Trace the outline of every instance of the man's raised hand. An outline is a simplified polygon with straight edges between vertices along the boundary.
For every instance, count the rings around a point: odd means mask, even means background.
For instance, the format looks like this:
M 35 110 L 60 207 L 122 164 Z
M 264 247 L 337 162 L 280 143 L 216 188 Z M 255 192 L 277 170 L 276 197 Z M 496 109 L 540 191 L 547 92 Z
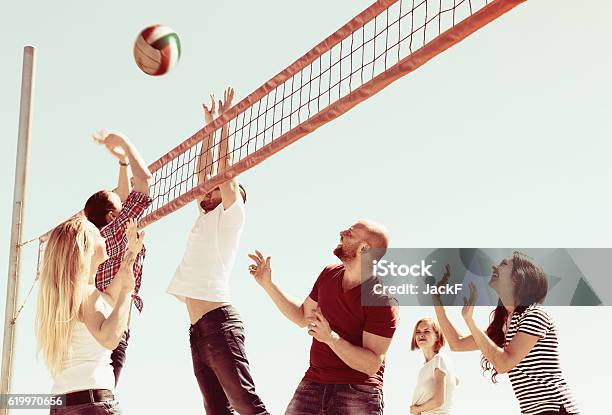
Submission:
M 211 100 L 211 104 L 209 108 L 206 104 L 202 104 L 203 108 L 205 123 L 208 124 L 212 122 L 217 115 L 216 108 L 214 93 L 210 95 Z
M 247 255 L 256 263 L 249 265 L 249 271 L 256 281 L 260 286 L 264 287 L 272 282 L 271 278 L 271 274 L 270 257 L 265 258 L 260 251 L 256 250 L 255 254 L 251 254 Z
M 126 138 L 119 133 L 115 133 L 109 132 L 103 129 L 100 129 L 93 134 L 93 139 L 96 144 L 102 145 L 106 147 L 109 152 L 121 162 L 125 163 L 128 161 L 124 146 L 126 142 Z
M 224 94 L 224 98 L 223 103 L 220 99 L 219 102 L 219 108 L 218 112 L 220 116 L 222 114 L 226 111 L 230 108 L 231 108 L 234 96 L 234 90 L 232 87 L 228 87 L 225 91 Z

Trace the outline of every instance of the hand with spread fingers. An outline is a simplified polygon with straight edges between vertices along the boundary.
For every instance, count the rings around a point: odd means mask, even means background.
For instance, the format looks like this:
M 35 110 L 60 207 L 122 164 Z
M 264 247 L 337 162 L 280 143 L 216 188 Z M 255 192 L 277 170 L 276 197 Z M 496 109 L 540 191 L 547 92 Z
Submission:
M 251 254 L 247 255 L 256 263 L 249 266 L 249 270 L 250 274 L 254 277 L 257 283 L 264 288 L 272 282 L 271 275 L 270 257 L 264 258 L 263 254 L 256 249 L 255 254 Z
M 329 343 L 333 340 L 336 335 L 332 330 L 329 323 L 325 317 L 324 317 L 320 308 L 317 308 L 315 312 L 313 317 L 309 319 L 308 329 L 308 333 L 313 337 L 320 342 L 325 343 Z
M 462 313 L 463 319 L 467 321 L 472 320 L 473 314 L 474 306 L 478 297 L 477 289 L 474 283 L 472 282 L 469 283 L 470 295 L 469 299 L 465 297 L 463 298 L 464 304 L 462 309 Z
M 104 145 L 110 153 L 122 163 L 127 163 L 128 159 L 124 147 L 126 140 L 124 136 L 119 133 L 115 133 L 109 132 L 103 129 L 100 129 L 93 134 L 93 139 L 95 143 L 100 145 Z
M 202 104 L 203 108 L 205 123 L 208 124 L 212 122 L 216 117 L 217 115 L 215 99 L 214 94 L 210 94 L 211 103 L 209 108 L 206 104 Z
M 231 108 L 234 96 L 234 90 L 232 87 L 228 87 L 225 91 L 224 94 L 224 98 L 223 103 L 220 99 L 219 101 L 218 108 L 218 114 L 220 115 L 222 114 L 230 108 Z

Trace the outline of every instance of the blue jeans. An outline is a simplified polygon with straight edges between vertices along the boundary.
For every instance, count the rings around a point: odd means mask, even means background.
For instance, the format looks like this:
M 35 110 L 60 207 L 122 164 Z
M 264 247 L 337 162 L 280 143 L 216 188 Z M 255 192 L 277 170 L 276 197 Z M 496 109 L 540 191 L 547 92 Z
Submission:
M 50 415 L 121 415 L 122 413 L 117 400 L 108 401 L 67 406 L 59 408 L 52 408 L 50 411 Z
M 253 379 L 250 374 L 249 365 L 244 346 L 244 329 L 237 311 L 231 306 L 223 306 L 207 313 L 191 326 L 189 331 L 193 365 L 196 378 L 203 397 L 206 414 L 211 415 L 225 415 L 238 413 L 242 415 L 269 415 L 263 403 L 256 393 Z
M 323 384 L 303 379 L 298 386 L 293 397 L 286 410 L 285 415 L 382 415 L 384 406 L 382 390 L 373 386 L 350 384 Z

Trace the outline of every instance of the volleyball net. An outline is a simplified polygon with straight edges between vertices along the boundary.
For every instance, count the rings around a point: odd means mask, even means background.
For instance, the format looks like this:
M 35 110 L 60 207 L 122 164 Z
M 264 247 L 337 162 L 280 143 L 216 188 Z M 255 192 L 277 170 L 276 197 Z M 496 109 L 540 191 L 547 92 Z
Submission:
M 155 179 L 149 192 L 154 201 L 139 224 L 144 227 L 178 209 L 227 180 L 253 167 L 297 140 L 345 113 L 355 106 L 516 6 L 525 0 L 381 0 L 373 4 L 226 112 L 153 163 L 150 167 Z M 226 154 L 220 154 L 221 142 L 221 128 L 225 125 L 228 131 L 226 144 L 233 164 L 223 172 L 216 171 L 217 161 Z M 203 169 L 212 173 L 211 178 L 203 183 L 198 183 L 198 175 Z M 204 163 L 197 163 L 202 150 L 211 156 L 206 158 Z

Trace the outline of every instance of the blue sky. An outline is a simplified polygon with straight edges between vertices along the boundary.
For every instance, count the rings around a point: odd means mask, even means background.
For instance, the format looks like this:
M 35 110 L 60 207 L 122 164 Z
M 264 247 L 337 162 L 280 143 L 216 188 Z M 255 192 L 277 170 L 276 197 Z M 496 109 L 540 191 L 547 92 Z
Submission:
M 336 261 L 331 253 L 342 229 L 361 217 L 378 221 L 389 227 L 393 247 L 607 247 L 612 246 L 610 132 L 612 58 L 609 53 L 610 30 L 607 20 L 612 6 L 600 0 L 578 8 L 575 2 L 529 1 L 333 122 L 311 134 L 241 177 L 249 192 L 247 222 L 232 280 L 234 299 L 246 325 L 248 351 L 257 388 L 272 413 L 282 413 L 308 365 L 309 335 L 285 320 L 248 274 L 247 253 L 257 248 L 272 256 L 273 278 L 293 297 L 304 299 L 323 266 Z M 25 229 L 25 238 L 36 237 L 82 207 L 90 193 L 116 184 L 117 162 L 91 142 L 91 133 L 101 127 L 123 131 L 151 162 L 202 127 L 200 104 L 211 91 L 220 96 L 225 85 L 233 85 L 240 100 L 371 3 L 367 1 L 253 2 L 107 2 L 91 4 L 76 1 L 40 2 L 25 0 L 4 7 L 5 52 L 0 72 L 0 179 L 5 195 L 0 208 L 0 244 L 8 255 L 18 115 L 22 47 L 30 43 L 38 48 Z M 187 333 L 188 319 L 183 305 L 165 293 L 195 217 L 195 207 L 186 207 L 149 227 L 143 291 L 145 311 L 134 319 L 127 363 L 117 394 L 126 413 L 160 413 L 180 407 L 182 413 L 201 412 L 201 398 L 192 372 Z M 612 361 L 596 352 L 612 343 L 612 333 L 599 331 L 592 323 L 612 319 L 611 308 L 554 308 L 550 309 L 557 321 L 565 373 L 584 413 L 595 413 L 600 407 Z M 387 414 L 407 413 L 422 357 L 409 350 L 413 323 L 434 313 L 429 308 L 403 307 L 402 322 L 389 351 L 384 389 Z M 456 413 L 516 413 L 518 407 L 506 377 L 496 386 L 480 374 L 478 353 L 457 355 L 449 352 L 463 383 L 455 394 Z M 164 78 L 151 78 L 138 71 L 131 56 L 132 43 L 141 28 L 158 21 L 172 27 L 180 34 L 184 52 L 180 64 Z M 19 322 L 13 391 L 46 393 L 52 384 L 40 359 L 36 361 L 33 325 L 36 289 Z M 25 248 L 21 290 L 22 299 L 34 278 L 35 246 Z M 484 326 L 489 310 L 479 308 L 475 316 Z M 7 269 L 7 255 L 0 255 L 0 270 Z M 462 327 L 458 309 L 448 313 Z M 0 299 L 7 294 L 1 283 Z M 609 291 L 601 296 L 611 302 Z

